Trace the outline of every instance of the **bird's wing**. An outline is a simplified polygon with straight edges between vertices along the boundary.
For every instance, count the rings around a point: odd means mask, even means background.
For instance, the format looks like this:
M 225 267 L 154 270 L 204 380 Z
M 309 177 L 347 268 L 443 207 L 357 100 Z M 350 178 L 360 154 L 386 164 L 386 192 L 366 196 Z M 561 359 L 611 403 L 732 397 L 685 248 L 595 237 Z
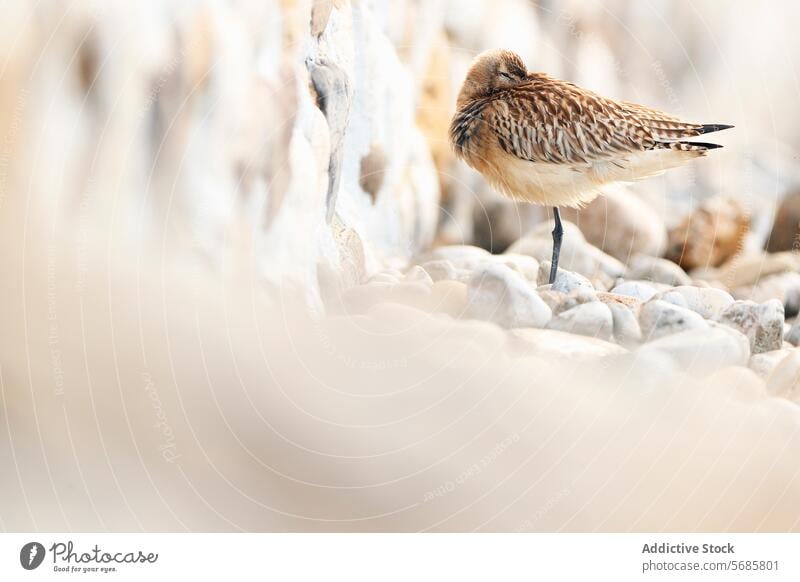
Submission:
M 534 75 L 531 81 L 501 94 L 489 104 L 485 117 L 504 151 L 519 158 L 531 161 L 573 165 L 615 161 L 628 154 L 661 148 L 685 149 L 692 146 L 679 140 L 729 127 L 688 123 L 660 111 L 635 104 L 607 99 L 569 83 L 553 79 L 544 75 Z

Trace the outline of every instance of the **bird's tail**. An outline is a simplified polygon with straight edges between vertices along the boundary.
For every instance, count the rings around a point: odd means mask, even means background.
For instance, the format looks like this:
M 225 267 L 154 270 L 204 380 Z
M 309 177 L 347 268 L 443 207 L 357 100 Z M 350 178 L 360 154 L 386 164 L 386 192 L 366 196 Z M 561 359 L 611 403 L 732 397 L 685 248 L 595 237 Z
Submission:
M 658 142 L 657 148 L 664 149 L 668 149 L 685 152 L 695 152 L 699 155 L 704 155 L 707 151 L 723 147 L 722 145 L 708 142 L 695 142 L 683 140 L 678 140 L 674 141 L 662 141 Z M 733 128 L 733 125 L 717 124 L 704 124 L 699 127 L 696 132 L 697 135 L 702 135 L 727 129 Z

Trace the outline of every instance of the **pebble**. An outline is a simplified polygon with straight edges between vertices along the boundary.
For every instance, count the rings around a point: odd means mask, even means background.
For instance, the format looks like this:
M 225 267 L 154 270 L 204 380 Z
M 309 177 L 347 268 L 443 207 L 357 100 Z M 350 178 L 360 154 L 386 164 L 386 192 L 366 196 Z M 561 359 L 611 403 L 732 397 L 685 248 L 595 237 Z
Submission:
M 645 354 L 658 353 L 668 356 L 679 370 L 687 374 L 704 375 L 728 366 L 746 366 L 750 356 L 749 342 L 744 335 L 732 329 L 721 326 L 712 326 L 707 329 L 695 329 L 669 335 L 642 345 L 635 352 Z
M 578 211 L 565 209 L 564 216 L 578 225 L 589 243 L 620 260 L 626 262 L 633 254 L 659 255 L 666 249 L 667 229 L 661 216 L 629 188 L 623 185 L 604 188 L 603 194 Z
M 771 275 L 780 273 L 796 271 L 800 266 L 800 258 L 793 253 L 784 252 L 772 254 L 745 254 L 737 256 L 717 270 L 714 277 L 729 288 L 734 289 L 741 287 L 754 285 Z
M 626 278 L 631 279 L 637 279 L 655 282 L 671 286 L 690 285 L 692 280 L 687 273 L 678 265 L 666 259 L 644 255 L 637 255 L 632 260 L 627 272 Z
M 767 391 L 770 396 L 782 397 L 791 400 L 796 400 L 800 399 L 800 351 L 794 350 L 790 354 L 783 358 L 775 367 L 767 380 Z
M 690 310 L 662 300 L 651 300 L 642 306 L 639 317 L 639 323 L 641 327 L 642 339 L 646 341 L 655 340 L 662 337 L 690 330 L 700 330 L 708 328 L 707 322 L 698 314 Z
M 784 337 L 784 340 L 794 346 L 798 346 L 800 343 L 800 321 L 795 321 L 791 326 L 788 332 L 787 331 Z
M 613 278 L 621 276 L 625 271 L 625 265 L 613 257 L 587 243 L 579 228 L 574 224 L 568 221 L 563 221 L 564 232 L 560 258 L 559 267 L 569 271 L 578 273 L 590 279 L 609 277 Z M 515 242 L 507 249 L 506 253 L 529 255 L 541 263 L 552 259 L 552 229 L 554 224 L 550 221 L 538 225 L 526 235 Z
M 616 342 L 624 346 L 628 347 L 639 344 L 642 339 L 642 334 L 640 326 L 636 316 L 631 308 L 619 303 L 608 303 L 607 306 L 611 312 L 613 325 L 613 336 Z
M 491 321 L 505 328 L 530 327 L 542 327 L 549 321 L 552 315 L 551 309 L 539 296 L 521 274 L 502 264 L 492 264 L 475 270 L 467 285 L 467 311 L 471 317 Z
M 444 313 L 456 318 L 461 317 L 465 314 L 467 306 L 467 286 L 463 282 L 448 280 L 442 280 L 434 283 L 432 287 L 430 299 L 430 306 L 433 311 Z
M 610 292 L 614 294 L 633 297 L 643 301 L 647 301 L 656 295 L 657 291 L 653 286 L 641 281 L 625 281 L 614 287 Z
M 767 276 L 754 285 L 746 287 L 740 287 L 734 290 L 734 295 L 740 299 L 749 299 L 761 304 L 771 299 L 779 299 L 784 305 L 786 317 L 792 317 L 800 312 L 800 273 L 794 272 L 787 272 Z
M 708 379 L 708 384 L 715 386 L 722 387 L 725 393 L 734 399 L 741 402 L 754 402 L 766 398 L 767 394 L 765 382 L 755 373 L 750 369 L 740 366 L 729 366 L 721 369 L 713 373 Z
M 566 295 L 556 292 L 549 291 L 550 293 L 554 293 L 560 300 L 553 310 L 554 315 L 570 309 L 578 305 L 595 301 L 598 301 L 597 293 L 590 289 L 580 287 Z
M 732 295 L 723 290 L 711 287 L 679 286 L 659 294 L 660 299 L 689 309 L 697 313 L 706 319 L 715 319 L 736 300 Z
M 570 360 L 592 358 L 601 358 L 628 353 L 624 348 L 613 343 L 598 338 L 573 334 L 551 329 L 516 329 L 511 332 L 512 336 L 517 340 L 518 349 L 549 359 L 566 359 Z
M 590 281 L 585 277 L 579 274 L 559 268 L 556 274 L 556 280 L 551 286 L 551 290 L 562 293 L 569 293 L 578 288 L 583 288 L 593 290 L 594 288 Z M 543 285 L 548 284 L 551 265 L 550 261 L 542 261 L 539 265 L 537 279 L 538 284 Z
M 752 355 L 749 362 L 749 368 L 761 378 L 768 378 L 776 366 L 787 356 L 794 350 L 780 349 L 772 351 L 755 354 Z
M 427 272 L 434 282 L 445 280 L 452 280 L 465 282 L 470 278 L 471 274 L 470 270 L 458 267 L 448 260 L 444 259 L 437 259 L 422 263 L 421 267 Z
M 409 282 L 421 282 L 429 285 L 433 285 L 433 280 L 426 270 L 422 267 L 418 265 L 414 265 L 404 274 L 403 280 Z
M 547 324 L 546 328 L 606 340 L 611 340 L 613 329 L 613 319 L 610 309 L 604 304 L 596 301 L 592 301 L 587 303 L 583 303 L 559 313 Z
M 736 301 L 723 311 L 719 319 L 720 322 L 741 332 L 749 339 L 752 352 L 756 354 L 781 349 L 783 341 L 784 307 L 779 300 L 771 300 L 763 304 L 758 304 L 752 301 L 746 300 L 744 301 Z

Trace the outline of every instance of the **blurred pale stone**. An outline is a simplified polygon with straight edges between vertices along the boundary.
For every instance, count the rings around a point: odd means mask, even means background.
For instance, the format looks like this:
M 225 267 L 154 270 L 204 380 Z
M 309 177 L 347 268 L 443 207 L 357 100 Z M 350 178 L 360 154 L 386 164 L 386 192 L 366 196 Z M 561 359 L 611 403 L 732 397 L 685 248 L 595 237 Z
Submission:
M 786 251 L 797 250 L 800 246 L 800 191 L 793 191 L 782 200 L 775 217 L 766 246 L 766 250 L 771 253 Z
M 754 285 L 773 274 L 797 271 L 800 267 L 800 256 L 795 253 L 784 252 L 773 254 L 748 254 L 739 256 L 724 265 L 714 273 L 713 277 L 725 284 L 729 288 L 733 289 L 750 285 Z
M 429 285 L 433 285 L 433 280 L 424 268 L 418 265 L 414 265 L 408 270 L 403 277 L 403 281 L 413 281 L 422 282 Z
M 344 306 L 349 314 L 364 314 L 376 305 L 383 303 L 396 303 L 426 310 L 430 304 L 431 286 L 424 282 L 418 281 L 391 283 L 376 282 L 353 287 L 344 292 L 343 297 Z
M 750 357 L 749 368 L 761 378 L 768 378 L 774 369 L 783 359 L 794 351 L 793 349 L 779 349 L 777 350 L 754 354 Z
M 471 277 L 471 270 L 454 266 L 451 261 L 444 259 L 436 259 L 422 263 L 421 265 L 431 277 L 433 281 L 448 280 L 452 280 L 465 282 Z
M 643 255 L 638 255 L 632 259 L 626 274 L 626 279 L 639 279 L 673 286 L 682 285 L 691 285 L 691 279 L 681 267 L 674 263 L 665 259 Z
M 624 262 L 628 262 L 632 256 L 639 254 L 654 256 L 660 256 L 666 247 L 667 229 L 661 217 L 626 186 L 616 186 L 605 189 L 603 195 L 598 197 L 580 210 L 567 209 L 564 213 L 564 217 L 578 225 L 589 243 Z
M 442 280 L 434 283 L 432 289 L 430 299 L 430 306 L 433 311 L 442 312 L 457 318 L 463 316 L 466 310 L 467 304 L 467 288 L 465 284 L 461 282 L 449 280 Z
M 708 266 L 719 266 L 740 251 L 749 228 L 749 217 L 741 204 L 735 199 L 723 197 L 715 197 L 704 202 L 677 227 L 670 231 L 667 256 L 685 269 Z
M 637 318 L 633 310 L 626 306 L 620 303 L 606 303 L 612 315 L 613 325 L 613 336 L 616 342 L 623 346 L 630 347 L 639 343 L 642 339 L 642 332 Z
M 767 380 L 767 390 L 770 396 L 775 396 L 785 398 L 791 400 L 800 400 L 800 350 L 792 350 L 792 352 L 781 360 L 775 367 Z
M 730 328 L 712 326 L 708 329 L 695 329 L 669 335 L 645 344 L 636 350 L 636 354 L 657 352 L 668 356 L 679 370 L 687 374 L 706 374 L 728 366 L 746 366 L 750 356 L 749 342 L 744 335 Z
M 576 360 L 600 358 L 627 353 L 624 348 L 613 343 L 594 337 L 582 336 L 551 329 L 516 329 L 511 332 L 514 337 L 518 339 L 518 349 L 529 351 L 541 357 L 548 358 Z
M 726 393 L 735 399 L 741 402 L 754 402 L 767 397 L 767 392 L 765 383 L 763 379 L 751 369 L 741 366 L 731 366 L 720 369 L 708 377 L 708 384 L 723 387 Z
M 539 263 L 532 257 L 527 255 L 510 253 L 506 253 L 499 255 L 494 255 L 493 260 L 503 263 L 522 274 L 529 281 L 536 283 L 539 269 Z
M 800 312 L 800 273 L 794 272 L 785 272 L 766 276 L 753 286 L 739 287 L 733 290 L 733 295 L 740 299 L 750 299 L 760 304 L 774 298 L 784 304 L 786 317 L 792 317 Z
M 589 279 L 604 275 L 611 277 L 621 276 L 625 270 L 625 266 L 618 260 L 587 243 L 579 228 L 574 224 L 568 221 L 563 221 L 564 233 L 559 264 L 560 268 L 578 273 Z M 553 221 L 547 221 L 540 224 L 514 243 L 507 249 L 507 253 L 523 254 L 531 256 L 541 262 L 551 261 L 553 244 L 552 237 Z
M 789 330 L 785 333 L 784 337 L 784 341 L 794 346 L 798 346 L 800 343 L 800 321 L 795 321 L 791 326 Z

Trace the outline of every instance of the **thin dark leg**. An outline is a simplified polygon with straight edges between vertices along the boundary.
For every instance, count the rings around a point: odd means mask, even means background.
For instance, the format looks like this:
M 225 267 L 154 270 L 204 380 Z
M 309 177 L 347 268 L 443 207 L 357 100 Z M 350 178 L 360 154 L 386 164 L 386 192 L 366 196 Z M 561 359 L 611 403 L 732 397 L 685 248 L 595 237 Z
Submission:
M 555 282 L 558 266 L 560 251 L 563 235 L 563 228 L 558 207 L 553 207 L 555 225 L 552 232 L 553 240 L 553 248 L 549 281 L 550 285 Z

